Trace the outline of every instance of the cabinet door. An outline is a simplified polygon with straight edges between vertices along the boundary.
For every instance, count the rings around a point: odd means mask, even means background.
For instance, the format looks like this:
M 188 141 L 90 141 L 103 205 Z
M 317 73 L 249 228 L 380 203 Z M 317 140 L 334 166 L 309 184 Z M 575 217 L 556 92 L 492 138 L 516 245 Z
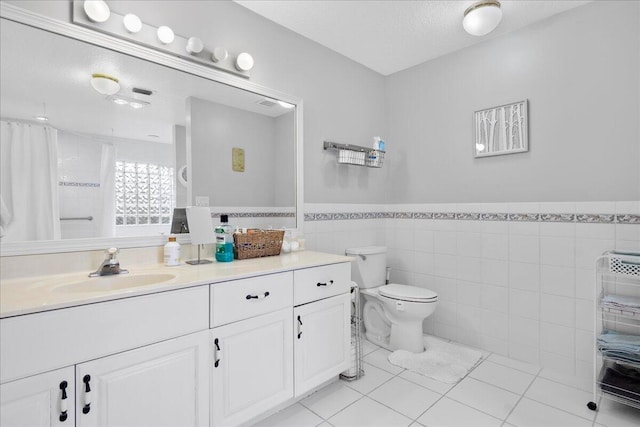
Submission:
M 210 356 L 208 341 L 208 330 L 77 365 L 76 370 L 76 418 L 78 426 L 116 426 L 120 427 L 163 426 L 205 426 L 208 422 L 208 372 Z
M 349 367 L 350 359 L 350 294 L 344 294 L 296 307 L 294 311 L 294 329 L 295 337 L 294 341 L 295 367 L 295 393 L 297 397 L 339 374 Z
M 28 427 L 61 426 L 74 426 L 74 367 L 69 367 L 3 384 L 0 387 L 0 426 L 5 427 L 23 426 Z
M 216 427 L 220 426 L 241 424 L 293 397 L 293 340 L 292 309 L 289 308 L 216 328 L 211 331 L 213 348 L 212 387 L 211 425 Z

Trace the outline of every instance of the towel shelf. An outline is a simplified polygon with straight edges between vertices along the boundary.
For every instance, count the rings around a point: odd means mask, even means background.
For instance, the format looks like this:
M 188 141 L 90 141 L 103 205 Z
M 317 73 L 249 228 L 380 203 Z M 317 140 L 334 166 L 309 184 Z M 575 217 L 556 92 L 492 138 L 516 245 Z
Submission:
M 587 407 L 592 410 L 596 410 L 599 396 L 619 402 L 640 409 L 640 252 L 624 252 L 608 251 L 596 260 L 596 281 L 594 295 L 595 312 L 594 339 L 596 346 L 594 357 L 594 382 L 593 401 L 587 403 Z M 607 335 L 615 333 L 620 335 Z
M 383 164 L 385 155 L 385 151 L 356 145 L 345 144 L 329 141 L 324 141 L 323 146 L 324 150 L 333 149 L 331 150 L 336 150 L 338 163 L 343 164 L 347 164 L 377 168 L 381 168 Z

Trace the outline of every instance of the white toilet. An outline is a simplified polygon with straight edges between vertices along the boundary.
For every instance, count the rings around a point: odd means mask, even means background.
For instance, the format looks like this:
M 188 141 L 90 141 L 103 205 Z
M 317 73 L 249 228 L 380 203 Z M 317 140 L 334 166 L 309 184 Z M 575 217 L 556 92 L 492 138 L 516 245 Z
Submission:
M 386 278 L 386 247 L 373 246 L 346 249 L 346 254 L 355 258 L 352 264 L 352 278 L 359 286 L 365 301 L 363 312 L 363 318 L 365 326 L 365 334 L 368 340 L 376 344 L 393 351 L 401 349 L 416 353 L 424 352 L 423 333 L 423 321 L 434 312 L 437 304 L 438 296 L 435 292 L 420 287 L 397 284 L 385 284 Z

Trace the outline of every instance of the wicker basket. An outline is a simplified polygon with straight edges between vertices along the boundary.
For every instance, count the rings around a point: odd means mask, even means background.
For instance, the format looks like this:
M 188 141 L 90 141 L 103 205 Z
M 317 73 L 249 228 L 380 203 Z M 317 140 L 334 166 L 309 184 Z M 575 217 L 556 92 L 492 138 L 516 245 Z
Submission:
M 279 255 L 281 250 L 284 234 L 284 230 L 269 230 L 251 229 L 246 233 L 234 233 L 234 257 L 239 260 L 253 258 Z

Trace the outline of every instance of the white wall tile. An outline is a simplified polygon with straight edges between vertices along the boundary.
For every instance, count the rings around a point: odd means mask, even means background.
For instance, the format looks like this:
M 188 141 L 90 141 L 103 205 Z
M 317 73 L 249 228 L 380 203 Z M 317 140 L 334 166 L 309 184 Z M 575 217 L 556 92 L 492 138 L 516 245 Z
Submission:
M 444 323 L 450 325 L 456 325 L 457 313 L 457 304 L 452 302 L 446 301 L 438 301 L 438 305 L 436 311 L 432 315 L 436 322 Z
M 492 234 L 484 233 L 482 236 L 482 241 L 481 256 L 484 258 L 504 260 L 508 260 L 509 252 L 509 240 L 507 234 Z
M 566 327 L 544 322 L 540 322 L 540 347 L 541 351 L 552 353 L 570 358 L 574 358 L 575 344 L 575 329 L 571 327 Z
M 504 287 L 484 284 L 482 287 L 482 297 L 481 306 L 486 309 L 491 311 L 504 313 L 508 313 L 509 305 L 509 295 L 508 288 Z
M 480 307 L 482 302 L 482 293 L 483 289 L 481 284 L 472 282 L 458 281 L 457 284 L 457 303 L 467 305 L 469 306 Z
M 595 313 L 596 308 L 593 301 L 588 300 L 576 299 L 575 302 L 576 308 L 575 327 L 578 329 L 588 331 L 592 334 L 594 329 Z
M 536 222 L 509 222 L 509 235 L 515 235 L 538 236 L 539 234 L 539 224 Z
M 553 371 L 558 372 L 569 375 L 575 375 L 575 358 L 572 356 L 565 356 L 540 350 L 540 365 Z
M 434 285 L 434 292 L 436 288 L 440 299 L 441 298 L 455 302 L 457 297 L 457 283 L 456 279 L 432 276 L 432 280 Z
M 540 262 L 539 249 L 539 238 L 536 236 L 510 235 L 509 238 L 509 260 L 512 261 L 532 263 L 536 264 Z
M 550 294 L 571 297 L 575 297 L 575 269 L 571 267 L 566 267 L 542 265 L 540 269 L 540 288 L 542 292 Z
M 593 361 L 594 356 L 596 349 L 595 342 L 595 338 L 593 333 L 588 331 L 576 330 L 575 332 L 576 336 L 575 353 L 575 357 L 577 360 L 588 361 Z
M 575 268 L 576 284 L 576 297 L 582 299 L 593 300 L 595 293 L 594 289 L 595 287 L 595 273 L 594 266 L 592 265 L 587 268 Z
M 575 324 L 575 299 L 573 298 L 546 294 L 542 294 L 541 296 L 540 317 L 541 321 L 573 328 Z
M 539 345 L 539 323 L 537 320 L 529 319 L 513 315 L 509 315 L 509 333 L 510 349 L 512 342 L 527 345 L 527 346 L 537 348 Z
M 640 241 L 640 224 L 615 224 L 615 240 L 623 240 Z
M 461 280 L 470 281 L 479 281 L 482 275 L 482 261 L 480 258 L 476 258 L 457 256 L 457 278 Z
M 522 289 L 532 291 L 538 291 L 540 288 L 540 266 L 537 264 L 533 264 L 514 262 L 509 262 L 509 288 Z
M 615 213 L 616 202 L 611 202 L 604 201 L 600 202 L 576 202 L 576 213 L 589 214 L 598 214 Z
M 575 213 L 575 202 L 541 202 L 540 205 L 540 213 Z
M 434 322 L 434 334 L 439 337 L 449 340 L 457 340 L 458 328 L 454 325 L 439 322 Z
M 457 320 L 458 333 L 463 332 L 476 334 L 482 332 L 482 316 L 483 312 L 482 308 L 459 304 L 457 308 Z
M 576 233 L 576 224 L 572 223 L 562 223 L 544 222 L 540 224 L 540 236 L 557 237 L 569 237 L 574 238 Z
M 616 213 L 627 214 L 640 214 L 640 201 L 620 201 L 615 203 L 616 207 Z
M 452 231 L 434 231 L 434 252 L 440 254 L 446 254 L 455 255 L 457 252 L 457 233 Z
M 508 355 L 509 357 L 535 365 L 539 365 L 540 363 L 539 350 L 537 341 L 535 345 L 529 345 L 516 342 L 510 337 Z
M 434 275 L 444 277 L 456 278 L 457 274 L 457 259 L 455 255 L 434 254 Z
M 480 257 L 482 252 L 482 247 L 481 234 L 474 232 L 463 232 L 457 231 L 457 254 L 461 256 L 472 257 Z M 472 221 L 465 221 L 468 222 L 476 223 L 478 222 Z
M 576 238 L 581 238 L 610 239 L 611 240 L 615 239 L 615 233 L 616 229 L 614 224 L 599 224 L 578 223 L 576 226 Z
M 505 342 L 509 339 L 508 315 L 504 313 L 500 313 L 483 309 L 481 321 L 482 325 L 481 332 L 487 336 L 497 338 Z
M 575 241 L 573 238 L 559 237 L 540 237 L 540 260 L 541 264 L 571 267 L 575 266 Z
M 614 240 L 595 239 L 582 239 L 576 238 L 576 267 L 585 268 L 593 268 L 595 261 L 603 252 L 614 248 L 615 242 Z
M 434 274 L 434 254 L 430 253 L 416 251 L 414 254 L 414 270 L 416 273 L 429 275 Z
M 483 283 L 507 287 L 509 283 L 509 263 L 506 261 L 482 259 L 482 279 Z
M 481 221 L 482 227 L 481 225 L 481 230 L 483 233 L 500 234 L 509 234 L 509 223 L 505 221 Z M 490 211 L 493 212 L 505 212 L 503 211 Z
M 540 305 L 539 300 L 540 296 L 538 292 L 534 292 L 515 289 L 509 289 L 509 312 L 510 314 L 528 318 L 538 320 L 540 316 Z
M 416 229 L 414 232 L 414 248 L 416 251 L 434 253 L 434 233 L 432 230 L 428 230 Z

